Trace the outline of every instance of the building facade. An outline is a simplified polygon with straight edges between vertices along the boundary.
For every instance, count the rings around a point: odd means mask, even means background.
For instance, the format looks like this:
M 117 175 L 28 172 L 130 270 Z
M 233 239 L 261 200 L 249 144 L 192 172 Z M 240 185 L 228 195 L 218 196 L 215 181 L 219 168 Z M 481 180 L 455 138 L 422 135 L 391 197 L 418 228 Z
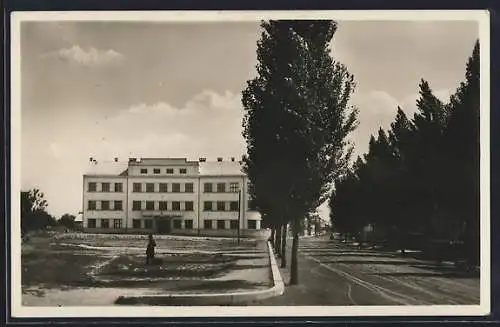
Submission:
M 251 235 L 260 230 L 261 217 L 259 213 L 251 209 L 251 203 L 248 191 L 248 177 L 242 172 L 241 163 L 232 158 L 227 162 L 218 157 L 217 161 L 208 162 L 202 158 L 197 161 L 189 161 L 185 158 L 130 158 L 125 166 L 116 159 L 111 163 L 101 163 L 90 159 L 91 170 L 83 176 L 83 227 L 85 232 L 114 233 L 140 233 L 202 235 Z

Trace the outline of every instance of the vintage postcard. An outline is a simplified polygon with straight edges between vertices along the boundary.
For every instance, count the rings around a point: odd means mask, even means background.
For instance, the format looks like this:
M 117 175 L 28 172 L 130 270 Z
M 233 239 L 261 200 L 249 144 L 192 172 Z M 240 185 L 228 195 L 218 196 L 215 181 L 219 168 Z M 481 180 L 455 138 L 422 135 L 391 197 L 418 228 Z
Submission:
M 481 316 L 490 312 L 489 153 L 489 13 L 485 11 L 352 11 L 297 11 L 13 12 L 11 16 L 11 246 L 11 304 L 13 317 L 364 316 Z

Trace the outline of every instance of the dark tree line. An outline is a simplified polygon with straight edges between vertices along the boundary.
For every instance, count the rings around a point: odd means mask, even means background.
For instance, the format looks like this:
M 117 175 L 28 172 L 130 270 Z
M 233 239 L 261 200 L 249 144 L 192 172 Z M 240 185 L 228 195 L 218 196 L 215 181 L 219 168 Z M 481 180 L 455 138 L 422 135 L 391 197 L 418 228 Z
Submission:
M 28 191 L 21 191 L 21 229 L 23 234 L 24 234 L 30 231 L 46 229 L 49 226 L 56 226 L 58 225 L 63 226 L 69 229 L 75 228 L 74 221 L 76 217 L 74 215 L 66 214 L 62 215 L 59 220 L 48 213 L 46 209 L 48 205 L 47 201 L 44 197 L 44 193 L 37 189 L 33 189 Z
M 479 71 L 479 42 L 476 42 L 473 52 L 467 63 L 465 79 L 450 98 L 449 103 L 443 103 L 433 94 L 428 82 L 421 80 L 416 114 L 410 120 L 400 107 L 388 131 L 380 128 L 377 135 L 370 138 L 368 154 L 358 158 L 351 169 L 337 180 L 330 199 L 332 225 L 340 232 L 356 235 L 368 224 L 372 224 L 381 233 L 381 237 L 402 248 L 406 246 L 410 234 L 419 234 L 428 246 L 434 240 L 459 240 L 463 242 L 467 258 L 476 263 L 479 256 L 479 115 L 480 108 Z
M 257 45 L 257 77 L 247 82 L 247 86 L 242 95 L 242 102 L 245 109 L 243 124 L 248 154 L 244 161 L 245 171 L 251 181 L 250 191 L 255 206 L 263 216 L 263 225 L 272 227 L 272 241 L 283 266 L 287 266 L 286 241 L 289 224 L 293 235 L 291 262 L 291 284 L 298 283 L 297 257 L 299 234 L 303 232 L 305 219 L 328 197 L 332 182 L 347 167 L 351 149 L 344 139 L 355 128 L 357 111 L 347 104 L 354 89 L 354 79 L 345 66 L 333 60 L 330 54 L 329 44 L 338 26 L 334 21 L 289 21 L 281 20 L 261 23 L 263 31 Z

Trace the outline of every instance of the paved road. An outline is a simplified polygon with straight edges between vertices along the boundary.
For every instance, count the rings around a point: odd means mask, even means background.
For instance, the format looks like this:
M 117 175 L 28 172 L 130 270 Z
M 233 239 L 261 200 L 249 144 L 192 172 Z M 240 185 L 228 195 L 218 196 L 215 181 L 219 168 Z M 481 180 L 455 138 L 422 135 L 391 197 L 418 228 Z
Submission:
M 300 285 L 287 287 L 284 295 L 259 302 L 254 305 L 386 305 L 479 304 L 479 277 L 468 274 L 459 273 L 449 266 L 439 266 L 433 263 L 409 258 L 402 258 L 399 254 L 365 249 L 360 249 L 323 238 L 304 238 L 300 240 L 299 254 L 299 267 Z M 282 274 L 287 282 L 289 279 L 289 269 L 283 269 Z M 289 248 L 288 255 L 292 252 Z

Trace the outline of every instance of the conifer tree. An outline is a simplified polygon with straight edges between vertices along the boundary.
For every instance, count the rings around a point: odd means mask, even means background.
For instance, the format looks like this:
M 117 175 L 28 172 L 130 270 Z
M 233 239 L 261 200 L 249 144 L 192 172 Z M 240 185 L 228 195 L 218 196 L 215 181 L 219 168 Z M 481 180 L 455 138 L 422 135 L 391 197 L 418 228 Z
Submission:
M 456 92 L 452 95 L 448 108 L 449 116 L 448 123 L 445 133 L 445 146 L 448 156 L 446 164 L 447 181 L 447 205 L 450 209 L 452 216 L 463 224 L 463 236 L 466 243 L 467 257 L 472 264 L 477 264 L 479 259 L 479 197 L 480 193 L 479 188 L 480 172 L 479 161 L 480 157 L 479 128 L 480 100 L 480 84 L 479 40 L 475 45 L 471 56 L 468 60 L 466 68 L 465 81 L 461 83 Z

